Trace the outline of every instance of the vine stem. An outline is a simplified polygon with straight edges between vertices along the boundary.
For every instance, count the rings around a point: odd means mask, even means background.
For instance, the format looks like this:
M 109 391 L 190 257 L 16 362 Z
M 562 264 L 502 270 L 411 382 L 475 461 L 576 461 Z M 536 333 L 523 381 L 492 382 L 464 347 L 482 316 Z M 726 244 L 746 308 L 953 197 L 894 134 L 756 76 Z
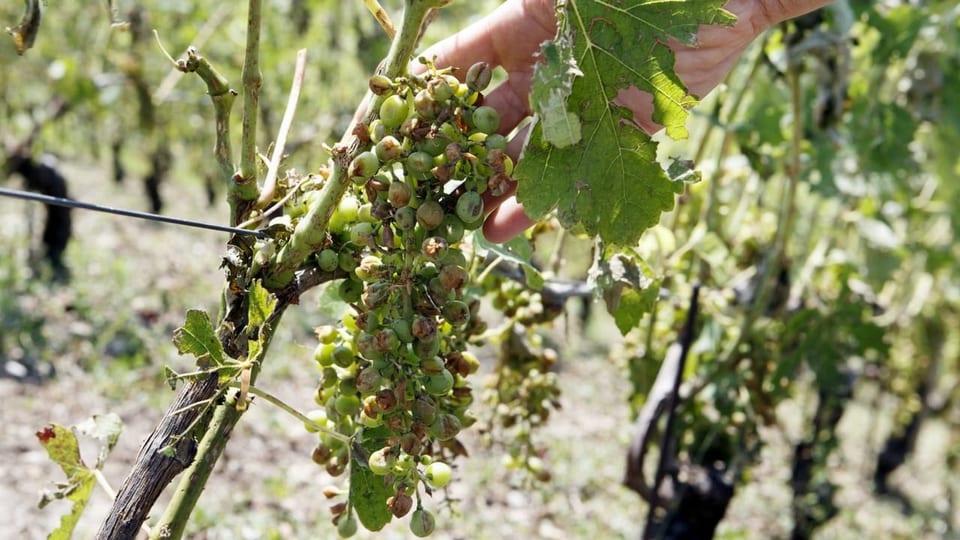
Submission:
M 116 491 L 110 484 L 108 480 L 100 469 L 93 468 L 92 471 L 97 483 L 106 493 L 111 499 L 116 499 Z M 149 535 L 150 531 L 149 527 L 144 522 L 140 528 L 143 533 Z
M 240 169 L 236 179 L 237 184 L 245 187 L 238 193 L 240 202 L 257 200 L 259 190 L 257 186 L 257 160 L 256 143 L 257 121 L 262 80 L 259 59 L 260 31 L 262 16 L 262 0 L 249 0 L 245 54 L 241 77 L 244 92 L 241 130 Z M 234 219 L 241 220 L 246 216 L 242 209 Z
M 248 389 L 249 393 L 255 395 L 286 412 L 305 424 L 318 431 L 326 434 L 345 443 L 350 443 L 350 437 L 338 432 L 325 427 L 315 422 L 295 408 L 270 393 L 251 385 Z M 234 387 L 240 387 L 236 385 L 230 385 Z
M 339 143 L 331 149 L 333 165 L 330 175 L 320 190 L 320 194 L 312 204 L 297 226 L 289 241 L 278 253 L 274 264 L 264 273 L 264 284 L 269 290 L 285 286 L 293 276 L 293 272 L 316 250 L 323 241 L 329 220 L 335 208 L 351 184 L 346 172 L 350 162 L 357 153 L 360 143 L 354 132 L 377 118 L 380 105 L 385 98 L 376 96 L 368 91 L 360 107 L 363 113 L 359 120 L 352 123 Z M 446 3 L 442 0 L 406 0 L 400 29 L 394 40 L 379 72 L 391 79 L 404 75 L 417 44 L 421 27 L 429 11 Z

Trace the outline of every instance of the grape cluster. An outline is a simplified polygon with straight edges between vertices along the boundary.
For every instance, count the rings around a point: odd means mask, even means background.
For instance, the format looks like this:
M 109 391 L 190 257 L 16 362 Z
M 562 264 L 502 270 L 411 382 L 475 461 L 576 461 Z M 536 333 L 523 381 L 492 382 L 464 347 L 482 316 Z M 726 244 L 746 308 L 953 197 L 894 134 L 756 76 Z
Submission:
M 319 328 L 315 359 L 323 374 L 314 399 L 322 408 L 310 414 L 312 421 L 345 437 L 322 431 L 313 458 L 335 477 L 359 462 L 384 482 L 393 494 L 386 503 L 393 515 L 399 518 L 414 510 L 409 528 L 419 537 L 432 532 L 435 518 L 421 503 L 421 488 L 428 493 L 449 483 L 452 472 L 448 462 L 463 450 L 455 437 L 475 420 L 467 410 L 474 399 L 467 378 L 480 367 L 477 358 L 465 350 L 469 339 L 487 329 L 477 316 L 479 302 L 469 289 L 471 261 L 463 247 L 464 232 L 480 227 L 484 217 L 483 192 L 503 193 L 509 182 L 513 164 L 505 153 L 506 139 L 498 133 L 499 113 L 482 103 L 482 92 L 489 83 L 491 70 L 485 63 L 471 67 L 463 81 L 428 64 L 427 74 L 393 79 L 374 75 L 369 86 L 382 102 L 377 120 L 354 131 L 362 143 L 346 172 L 356 186 L 340 201 L 329 222 L 330 241 L 316 255 L 316 264 L 324 271 L 342 270 L 350 275 L 338 285 L 339 298 L 352 306 L 340 325 Z M 335 506 L 335 519 L 341 534 L 348 537 L 357 526 L 349 504 Z
M 552 411 L 559 408 L 560 388 L 554 368 L 557 361 L 557 352 L 545 345 L 542 336 L 532 330 L 538 325 L 549 323 L 561 312 L 556 309 L 545 309 L 542 293 L 527 288 L 513 280 L 490 273 L 482 284 L 492 297 L 493 306 L 511 320 L 500 337 L 499 362 L 489 379 L 482 399 L 491 412 L 482 429 L 487 445 L 496 443 L 505 445 L 505 465 L 510 469 L 525 471 L 535 480 L 548 481 L 551 475 L 542 457 L 544 452 L 535 441 L 535 431 L 546 423 Z

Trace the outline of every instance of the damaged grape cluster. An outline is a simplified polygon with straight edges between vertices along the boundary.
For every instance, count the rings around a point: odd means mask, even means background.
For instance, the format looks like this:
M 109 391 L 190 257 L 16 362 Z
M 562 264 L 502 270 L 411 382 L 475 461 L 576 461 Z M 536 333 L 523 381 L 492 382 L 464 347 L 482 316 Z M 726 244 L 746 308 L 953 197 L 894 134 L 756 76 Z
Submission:
M 411 514 L 410 530 L 420 537 L 433 531 L 436 521 L 422 497 L 446 486 L 452 477 L 451 461 L 464 450 L 455 437 L 476 420 L 468 410 L 474 398 L 467 377 L 479 368 L 477 358 L 465 349 L 469 339 L 487 330 L 478 316 L 478 291 L 470 288 L 473 251 L 466 248 L 465 234 L 480 227 L 484 218 L 484 193 L 503 194 L 509 185 L 513 164 L 505 152 L 507 139 L 498 133 L 499 114 L 483 103 L 483 91 L 490 82 L 491 68 L 483 62 L 472 66 L 460 81 L 450 70 L 438 70 L 427 61 L 425 75 L 391 79 L 378 75 L 370 79 L 370 87 L 379 100 L 378 118 L 354 131 L 361 144 L 346 173 L 355 186 L 340 202 L 329 221 L 330 242 L 316 254 L 316 264 L 324 271 L 343 271 L 349 275 L 337 287 L 338 296 L 352 307 L 337 326 L 319 327 L 315 359 L 323 375 L 314 399 L 320 407 L 308 416 L 323 429 L 312 457 L 335 477 L 355 466 L 367 467 L 393 493 L 385 503 L 395 518 Z M 342 536 L 350 536 L 357 527 L 352 500 L 333 506 L 334 519 Z

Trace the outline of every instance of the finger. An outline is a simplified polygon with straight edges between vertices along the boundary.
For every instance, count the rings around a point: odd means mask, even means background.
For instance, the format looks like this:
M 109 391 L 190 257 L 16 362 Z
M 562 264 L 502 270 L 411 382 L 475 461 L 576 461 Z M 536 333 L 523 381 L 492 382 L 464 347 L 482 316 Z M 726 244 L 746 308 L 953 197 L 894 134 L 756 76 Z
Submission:
M 500 243 L 508 241 L 517 236 L 536 223 L 525 214 L 522 206 L 512 196 L 502 202 L 486 219 L 483 228 L 484 235 L 491 242 Z
M 510 73 L 533 65 L 535 54 L 543 41 L 554 37 L 556 24 L 552 0 L 510 0 L 499 7 L 488 16 L 426 50 L 423 55 L 428 58 L 436 57 L 436 66 L 441 67 L 455 66 L 464 70 L 476 62 L 485 61 L 494 66 L 501 66 Z
M 497 132 L 505 135 L 509 133 L 525 118 L 531 114 L 528 97 L 532 79 L 532 74 L 528 72 L 518 72 L 509 76 L 508 80 L 484 96 L 483 104 L 495 108 L 500 114 L 500 125 Z M 512 156 L 515 160 L 517 155 L 512 155 Z

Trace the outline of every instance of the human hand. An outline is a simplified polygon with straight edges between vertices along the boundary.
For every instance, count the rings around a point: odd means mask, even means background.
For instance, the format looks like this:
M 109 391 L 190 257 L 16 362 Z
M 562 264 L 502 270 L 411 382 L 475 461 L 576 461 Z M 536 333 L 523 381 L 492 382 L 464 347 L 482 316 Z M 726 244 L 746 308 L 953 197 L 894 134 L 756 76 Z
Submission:
M 436 66 L 469 66 L 480 61 L 503 67 L 509 78 L 486 96 L 484 103 L 497 109 L 501 117 L 500 133 L 507 134 L 531 113 L 528 98 L 536 59 L 541 43 L 554 37 L 556 26 L 553 0 L 508 0 L 488 16 L 458 33 L 429 48 L 423 55 L 428 58 L 436 57 Z M 752 41 L 771 26 L 829 4 L 833 0 L 730 0 L 724 8 L 739 18 L 734 26 L 703 26 L 698 33 L 698 46 L 693 48 L 674 42 L 668 44 L 676 56 L 675 71 L 693 95 L 704 96 L 723 80 Z M 499 242 L 509 240 L 533 224 L 513 196 L 514 186 L 505 196 L 486 198 L 487 208 L 492 210 L 484 223 L 483 232 L 490 241 Z M 661 128 L 652 120 L 653 106 L 652 96 L 635 88 L 620 91 L 617 102 L 633 111 L 636 123 L 651 135 Z M 517 137 L 507 150 L 516 161 L 523 137 Z

